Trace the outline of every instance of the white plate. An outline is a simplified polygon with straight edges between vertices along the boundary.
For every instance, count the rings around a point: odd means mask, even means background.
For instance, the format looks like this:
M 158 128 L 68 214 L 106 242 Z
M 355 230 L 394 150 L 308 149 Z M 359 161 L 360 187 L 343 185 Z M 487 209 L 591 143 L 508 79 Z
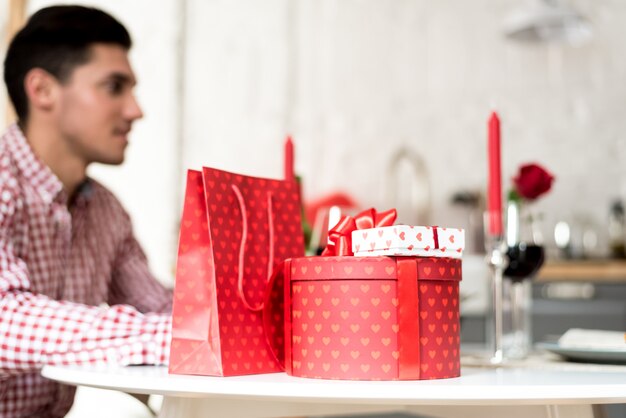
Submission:
M 536 343 L 537 348 L 543 349 L 560 355 L 569 360 L 580 362 L 605 363 L 608 364 L 626 364 L 626 348 L 622 350 L 596 349 L 574 348 L 561 346 L 557 343 L 551 342 L 542 342 L 537 344 Z

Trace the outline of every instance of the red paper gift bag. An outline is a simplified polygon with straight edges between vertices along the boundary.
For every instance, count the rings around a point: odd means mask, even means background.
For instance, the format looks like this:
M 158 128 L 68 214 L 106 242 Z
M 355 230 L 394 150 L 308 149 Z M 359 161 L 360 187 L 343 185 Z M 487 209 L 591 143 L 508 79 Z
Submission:
M 281 371 L 282 351 L 273 354 L 269 344 L 282 350 L 284 346 L 283 321 L 282 283 L 277 283 L 271 292 L 267 291 L 267 283 L 272 272 L 287 258 L 305 255 L 301 223 L 299 189 L 293 177 L 284 181 L 251 177 L 204 167 L 202 172 L 189 169 L 181 224 L 174 296 L 172 339 L 169 369 L 170 373 L 226 376 L 275 372 Z M 274 319 L 269 329 L 264 329 L 262 311 L 265 305 Z

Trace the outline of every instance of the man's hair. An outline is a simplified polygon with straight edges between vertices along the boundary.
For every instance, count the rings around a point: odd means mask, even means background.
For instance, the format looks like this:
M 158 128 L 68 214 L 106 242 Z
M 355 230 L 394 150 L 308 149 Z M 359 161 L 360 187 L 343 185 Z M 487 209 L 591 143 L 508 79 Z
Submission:
M 98 43 L 118 45 L 128 50 L 132 43 L 129 33 L 122 24 L 110 15 L 98 9 L 79 6 L 52 6 L 40 10 L 31 16 L 27 23 L 15 36 L 9 45 L 4 63 L 4 78 L 10 98 L 20 121 L 25 121 L 28 117 L 28 102 L 24 85 L 25 76 L 32 68 L 41 68 L 49 73 L 62 83 L 67 81 L 76 67 L 89 62 L 92 45 Z

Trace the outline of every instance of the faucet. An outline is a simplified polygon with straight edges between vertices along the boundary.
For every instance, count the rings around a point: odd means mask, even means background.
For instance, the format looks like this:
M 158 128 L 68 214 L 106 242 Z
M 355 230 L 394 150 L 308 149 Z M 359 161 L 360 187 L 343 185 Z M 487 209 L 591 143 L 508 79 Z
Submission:
M 405 147 L 401 147 L 392 157 L 387 168 L 387 176 L 385 184 L 385 198 L 386 202 L 396 208 L 398 212 L 398 218 L 401 223 L 412 225 L 429 225 L 431 202 L 431 190 L 426 167 L 423 159 L 416 153 Z

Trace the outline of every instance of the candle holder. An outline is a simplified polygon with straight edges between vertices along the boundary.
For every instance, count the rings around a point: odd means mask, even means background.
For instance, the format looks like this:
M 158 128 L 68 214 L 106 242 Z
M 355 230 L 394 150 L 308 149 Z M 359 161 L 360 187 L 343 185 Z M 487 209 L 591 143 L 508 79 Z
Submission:
M 502 364 L 504 360 L 503 343 L 503 274 L 508 264 L 507 251 L 507 246 L 502 236 L 488 237 L 487 246 L 487 254 L 486 261 L 491 270 L 492 308 L 492 328 L 491 355 L 489 362 L 493 365 L 497 365 Z

